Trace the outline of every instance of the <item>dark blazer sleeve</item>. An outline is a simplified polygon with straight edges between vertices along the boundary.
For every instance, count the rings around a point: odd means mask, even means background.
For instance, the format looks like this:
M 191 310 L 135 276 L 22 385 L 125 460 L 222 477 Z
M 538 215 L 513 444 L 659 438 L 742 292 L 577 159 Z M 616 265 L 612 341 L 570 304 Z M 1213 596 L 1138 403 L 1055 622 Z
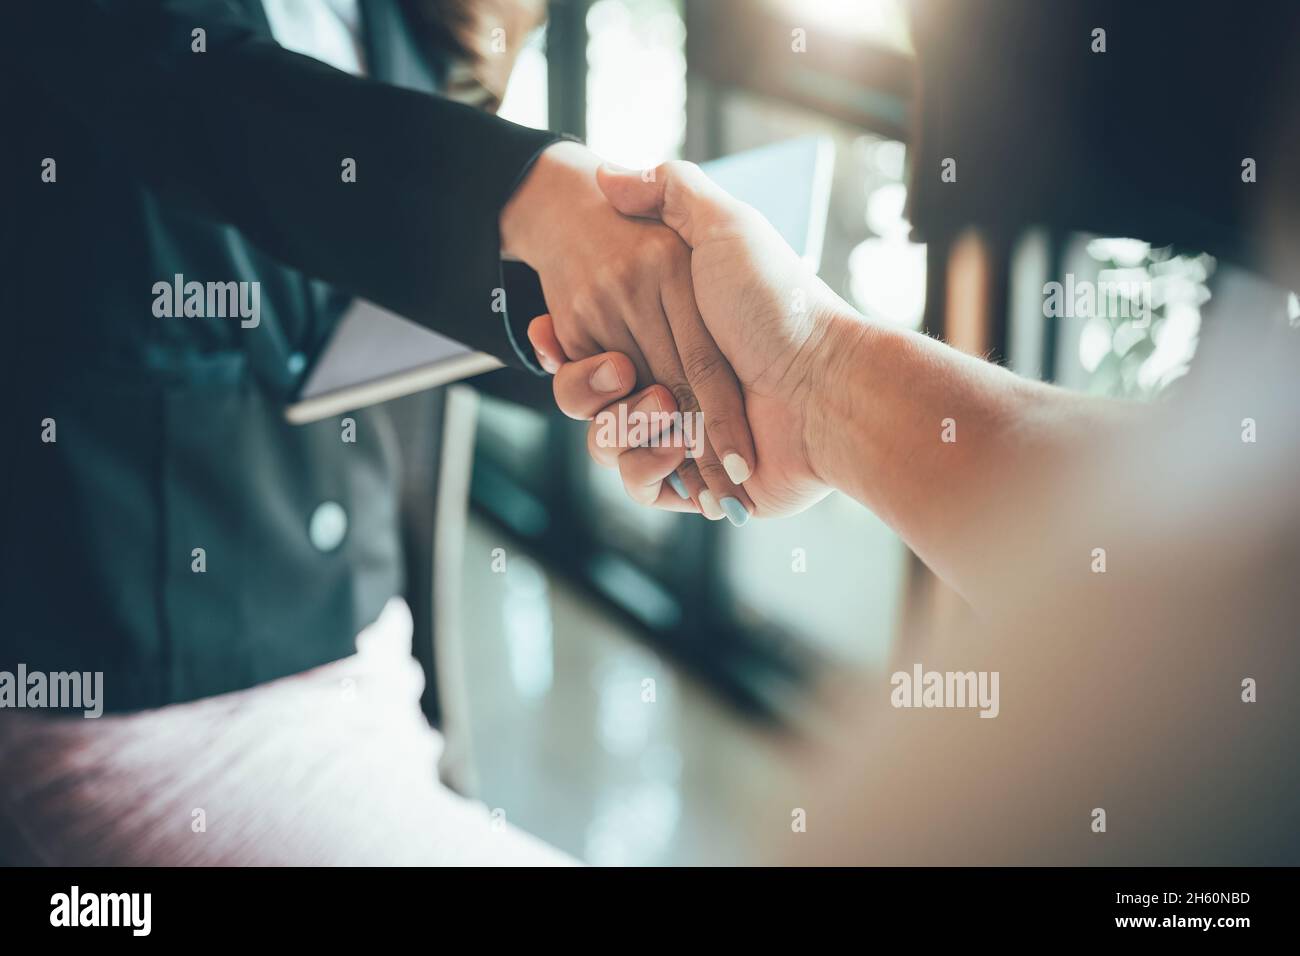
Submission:
M 26 0 L 8 6 L 0 46 L 0 68 L 13 77 L 9 95 L 49 98 L 84 124 L 98 145 L 163 197 L 215 221 L 235 226 L 264 250 L 292 267 L 368 299 L 516 366 L 523 365 L 502 309 L 499 212 L 539 153 L 558 138 L 552 133 L 525 128 L 444 99 L 357 77 L 287 50 L 261 35 L 238 9 L 224 0 Z M 59 164 L 60 180 L 76 178 L 75 159 Z M 343 182 L 343 162 L 355 160 L 356 182 Z

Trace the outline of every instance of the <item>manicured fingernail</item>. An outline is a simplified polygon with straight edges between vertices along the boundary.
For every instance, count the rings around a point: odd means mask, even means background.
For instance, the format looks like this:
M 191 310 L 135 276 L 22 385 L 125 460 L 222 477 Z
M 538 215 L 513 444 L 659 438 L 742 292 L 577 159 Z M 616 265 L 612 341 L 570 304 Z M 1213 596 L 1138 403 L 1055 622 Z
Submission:
M 589 382 L 592 388 L 598 392 L 605 393 L 612 393 L 620 390 L 620 380 L 612 360 L 604 360 L 590 376 Z
M 723 512 L 720 508 L 715 497 L 709 490 L 705 489 L 699 493 L 699 502 L 701 510 L 705 517 L 712 521 L 721 520 L 724 516 Z
M 544 353 L 538 353 L 539 362 L 545 371 L 553 375 L 557 373 L 559 369 L 559 363 L 555 361 L 552 357 Z
M 721 501 L 721 506 L 729 521 L 736 527 L 743 526 L 749 519 L 750 515 L 742 503 L 734 497 L 723 497 Z
M 741 456 L 733 452 L 724 456 L 722 462 L 724 469 L 732 482 L 738 485 L 748 480 L 751 474 L 749 466 Z
M 684 483 L 675 471 L 674 472 L 669 474 L 667 479 L 670 485 L 677 494 L 684 500 L 689 499 L 689 495 Z

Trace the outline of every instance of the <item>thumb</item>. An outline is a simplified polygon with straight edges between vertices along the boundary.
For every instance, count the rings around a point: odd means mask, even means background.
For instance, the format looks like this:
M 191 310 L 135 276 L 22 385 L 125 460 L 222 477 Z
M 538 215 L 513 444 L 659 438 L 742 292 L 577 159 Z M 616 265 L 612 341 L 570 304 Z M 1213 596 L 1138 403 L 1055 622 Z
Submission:
M 597 183 L 613 207 L 624 215 L 647 218 L 663 219 L 664 185 L 666 181 L 665 170 L 666 164 L 646 170 L 632 170 L 609 163 L 602 163 L 597 172 Z
M 624 215 L 657 219 L 677 232 L 688 245 L 694 247 L 698 207 L 704 196 L 717 188 L 695 164 L 673 161 L 645 170 L 629 170 L 606 163 L 597 170 L 598 185 L 613 207 Z

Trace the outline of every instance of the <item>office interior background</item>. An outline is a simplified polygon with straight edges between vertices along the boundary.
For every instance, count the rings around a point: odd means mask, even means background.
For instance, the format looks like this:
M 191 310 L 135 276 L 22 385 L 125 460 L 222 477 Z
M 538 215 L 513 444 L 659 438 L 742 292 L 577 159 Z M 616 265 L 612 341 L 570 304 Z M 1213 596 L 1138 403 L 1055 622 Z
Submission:
M 454 551 L 455 574 L 440 576 L 439 693 L 457 784 L 536 835 L 595 865 L 745 861 L 755 832 L 790 824 L 753 799 L 798 772 L 788 742 L 818 735 L 818 691 L 830 681 L 883 679 L 896 655 L 935 626 L 959 625 L 966 612 L 873 514 L 837 493 L 795 518 L 743 526 L 645 509 L 627 500 L 615 473 L 587 459 L 582 425 L 458 387 L 466 462 L 467 522 L 439 522 L 441 554 Z M 1156 401 L 1194 363 L 1199 331 L 1218 314 L 1259 302 L 1286 302 L 1293 323 L 1300 314 L 1295 298 L 1195 249 L 1153 246 L 1141 238 L 1086 235 L 1031 225 L 1011 233 L 914 236 L 907 220 L 908 120 L 914 96 L 907 7 L 903 0 L 551 0 L 548 23 L 534 34 L 518 63 L 501 112 L 512 121 L 574 133 L 611 161 L 638 169 L 675 157 L 699 161 L 810 133 L 833 139 L 837 159 L 820 274 L 833 289 L 864 313 L 928 332 L 1026 374 L 1085 391 Z M 1140 281 L 1151 289 L 1151 321 L 1045 316 L 1043 287 L 1069 273 L 1080 278 Z M 795 29 L 804 30 L 813 55 L 792 52 Z

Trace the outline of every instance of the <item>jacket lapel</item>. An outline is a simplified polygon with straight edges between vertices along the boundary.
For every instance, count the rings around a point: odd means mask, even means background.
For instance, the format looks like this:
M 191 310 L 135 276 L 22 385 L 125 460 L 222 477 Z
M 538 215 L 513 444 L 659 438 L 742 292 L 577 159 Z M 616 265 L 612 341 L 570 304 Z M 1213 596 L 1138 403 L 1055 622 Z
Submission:
M 431 58 L 422 53 L 415 40 L 415 32 L 409 24 L 401 3 L 396 0 L 360 0 L 364 40 L 369 72 L 373 78 L 391 84 L 423 92 L 437 92 L 441 85 L 438 66 L 431 63 Z

